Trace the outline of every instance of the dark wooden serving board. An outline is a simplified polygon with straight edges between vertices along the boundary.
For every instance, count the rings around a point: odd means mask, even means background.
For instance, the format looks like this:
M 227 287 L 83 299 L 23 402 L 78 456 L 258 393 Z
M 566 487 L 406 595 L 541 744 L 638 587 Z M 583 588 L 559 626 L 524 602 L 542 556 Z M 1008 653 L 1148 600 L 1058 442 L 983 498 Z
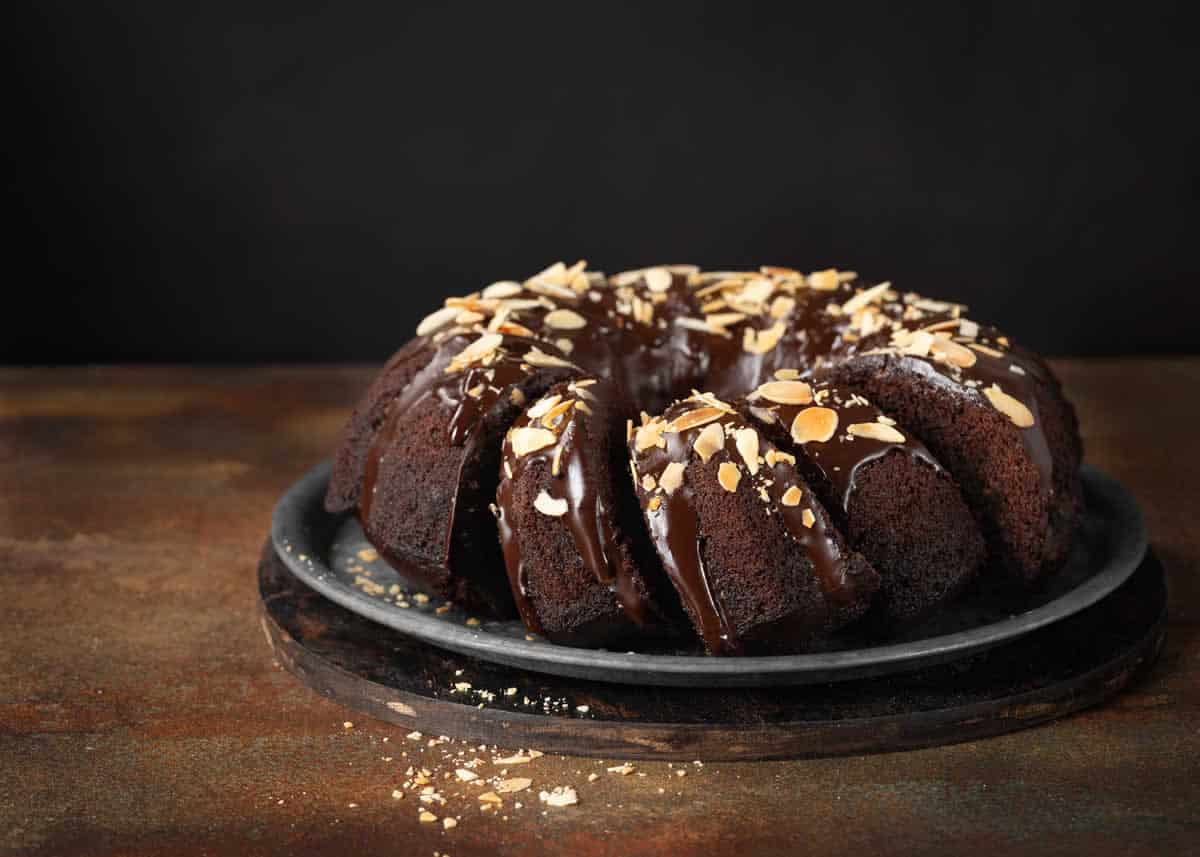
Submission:
M 293 577 L 267 544 L 259 566 L 262 626 L 280 662 L 306 684 L 348 707 L 428 734 L 571 754 L 611 758 L 731 760 L 818 756 L 899 750 L 971 740 L 1033 726 L 1097 704 L 1129 684 L 1155 660 L 1164 641 L 1166 592 L 1162 567 L 1152 552 L 1125 585 L 1088 610 L 1006 645 L 965 660 L 897 676 L 796 687 L 721 690 L 631 686 L 553 677 L 478 661 L 421 643 L 334 605 Z

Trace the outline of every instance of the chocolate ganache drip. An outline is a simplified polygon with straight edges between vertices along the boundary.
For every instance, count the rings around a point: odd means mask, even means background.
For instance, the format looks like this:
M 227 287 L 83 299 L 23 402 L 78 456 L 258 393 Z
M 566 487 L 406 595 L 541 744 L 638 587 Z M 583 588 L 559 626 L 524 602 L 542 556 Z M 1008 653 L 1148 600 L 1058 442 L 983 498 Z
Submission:
M 645 517 L 666 571 L 681 596 L 709 650 L 715 653 L 737 653 L 742 644 L 704 560 L 695 481 L 714 478 L 726 493 L 751 492 L 769 514 L 778 514 L 787 532 L 806 557 L 824 595 L 832 604 L 848 604 L 856 599 L 856 584 L 848 577 L 839 542 L 823 510 L 797 472 L 794 457 L 776 449 L 734 408 L 708 394 L 698 394 L 669 408 L 662 417 L 648 418 L 630 435 L 634 477 Z

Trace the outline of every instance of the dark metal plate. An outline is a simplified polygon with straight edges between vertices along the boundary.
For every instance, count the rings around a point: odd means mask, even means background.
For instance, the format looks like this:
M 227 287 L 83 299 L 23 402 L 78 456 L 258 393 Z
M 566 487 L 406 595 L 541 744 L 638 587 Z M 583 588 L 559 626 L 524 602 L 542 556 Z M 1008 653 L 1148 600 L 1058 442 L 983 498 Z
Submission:
M 479 621 L 456 607 L 422 594 L 381 559 L 374 559 L 356 519 L 329 515 L 321 506 L 331 467 L 327 462 L 312 469 L 286 492 L 275 509 L 271 537 L 281 559 L 303 582 L 336 603 L 364 617 L 434 645 L 496 663 L 560 676 L 632 684 L 695 687 L 740 687 L 829 682 L 902 672 L 963 658 L 1072 616 L 1115 590 L 1136 570 L 1146 551 L 1147 539 L 1142 517 L 1134 500 L 1118 483 L 1094 468 L 1084 467 L 1085 516 L 1074 550 L 1066 566 L 1035 592 L 1023 597 L 1020 603 L 983 595 L 967 598 L 899 638 L 874 644 L 848 635 L 835 650 L 800 655 L 716 658 L 695 654 L 618 652 L 560 646 L 538 638 L 529 639 L 519 621 Z

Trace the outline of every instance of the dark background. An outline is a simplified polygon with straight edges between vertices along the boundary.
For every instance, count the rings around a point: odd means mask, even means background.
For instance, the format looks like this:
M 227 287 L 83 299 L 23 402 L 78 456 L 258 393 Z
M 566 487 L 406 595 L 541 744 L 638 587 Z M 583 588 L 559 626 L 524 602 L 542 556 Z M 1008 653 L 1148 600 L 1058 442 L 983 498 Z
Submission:
M 304 7 L 126 2 L 114 5 L 42 2 L 18 11 L 13 26 L 19 118 L 6 133 L 15 168 L 11 199 L 19 208 L 8 281 L 33 304 L 11 315 L 2 347 L 4 362 L 378 360 L 400 344 L 442 297 L 581 257 L 606 271 L 676 260 L 723 268 L 773 262 L 810 269 L 835 265 L 971 304 L 973 317 L 996 322 L 1027 344 L 1054 355 L 1199 352 L 1198 169 L 1196 29 L 1170 6 L 1030 4 L 759 5 L 460 4 Z

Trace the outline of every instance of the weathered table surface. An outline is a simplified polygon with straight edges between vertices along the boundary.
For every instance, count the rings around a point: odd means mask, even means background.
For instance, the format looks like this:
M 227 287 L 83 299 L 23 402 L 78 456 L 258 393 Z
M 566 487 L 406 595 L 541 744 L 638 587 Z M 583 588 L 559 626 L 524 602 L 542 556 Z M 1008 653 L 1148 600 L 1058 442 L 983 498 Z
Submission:
M 1200 417 L 1200 358 L 1153 361 L 1059 361 L 1057 366 L 1080 411 L 1089 460 L 1122 480 L 1143 502 L 1153 545 L 1168 568 L 1172 616 L 1164 656 L 1147 680 L 1100 709 L 1027 731 L 975 743 L 907 753 L 791 762 L 690 765 L 642 763 L 627 777 L 604 769 L 620 763 L 546 756 L 505 770 L 534 780 L 531 790 L 507 795 L 501 812 L 480 811 L 476 787 L 452 773 L 465 760 L 481 757 L 480 776 L 497 774 L 493 751 L 407 739 L 402 729 L 352 714 L 311 692 L 274 664 L 255 617 L 255 566 L 275 498 L 300 472 L 329 453 L 348 408 L 374 370 L 367 368 L 180 368 L 0 369 L 0 851 L 25 854 L 449 854 L 764 854 L 783 853 L 1178 854 L 1200 851 L 1200 459 L 1194 445 Z M 426 766 L 446 804 L 422 804 L 405 769 Z M 580 804 L 559 809 L 538 804 L 537 791 L 556 785 L 575 786 Z M 440 818 L 435 824 L 418 821 L 423 807 Z

